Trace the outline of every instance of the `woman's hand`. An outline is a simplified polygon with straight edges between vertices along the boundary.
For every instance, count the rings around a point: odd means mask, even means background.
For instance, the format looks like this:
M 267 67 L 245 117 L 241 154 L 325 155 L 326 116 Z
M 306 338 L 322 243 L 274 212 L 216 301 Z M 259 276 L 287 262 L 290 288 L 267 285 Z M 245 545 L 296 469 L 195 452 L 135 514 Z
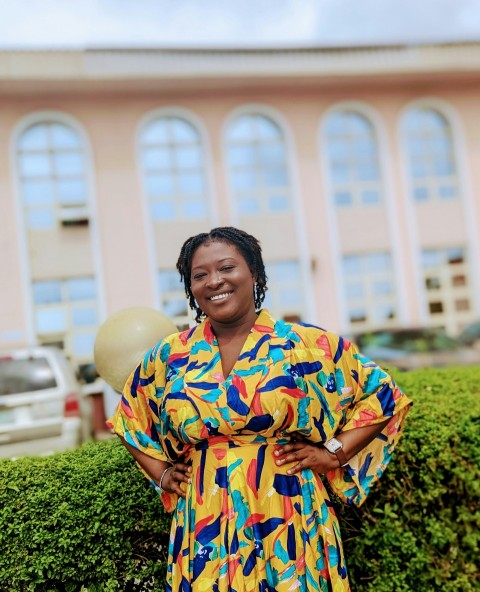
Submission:
M 287 470 L 288 475 L 292 475 L 304 469 L 310 469 L 320 474 L 328 472 L 339 467 L 339 463 L 337 458 L 326 450 L 326 449 L 310 443 L 304 440 L 299 440 L 280 446 L 274 453 L 277 458 L 275 462 L 279 467 L 291 463 L 295 463 L 295 465 Z
M 181 484 L 184 483 L 190 484 L 191 478 L 192 467 L 189 465 L 181 462 L 177 462 L 172 467 L 168 468 L 166 473 L 164 474 L 161 485 L 162 489 L 169 493 L 175 493 L 183 498 L 187 497 L 185 491 L 181 488 Z

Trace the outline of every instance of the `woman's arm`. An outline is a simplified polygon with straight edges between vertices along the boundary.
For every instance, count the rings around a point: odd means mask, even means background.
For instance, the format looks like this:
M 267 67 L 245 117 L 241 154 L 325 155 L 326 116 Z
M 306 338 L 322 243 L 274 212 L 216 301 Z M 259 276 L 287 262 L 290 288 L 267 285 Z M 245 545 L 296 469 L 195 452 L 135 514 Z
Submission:
M 172 464 L 156 459 L 144 453 L 126 442 L 124 438 L 120 436 L 122 443 L 141 467 L 146 471 L 153 481 L 160 486 L 159 480 L 162 479 L 161 488 L 170 493 L 175 493 L 184 498 L 187 496 L 181 487 L 181 483 L 190 483 L 191 466 L 180 462 Z
M 289 463 L 297 463 L 287 471 L 290 474 L 294 474 L 303 469 L 309 468 L 319 473 L 325 473 L 338 468 L 340 464 L 336 456 L 328 451 L 322 446 L 316 445 L 302 439 L 282 446 L 274 452 L 277 457 L 276 464 L 280 466 Z M 348 461 L 366 446 L 381 432 L 391 419 L 391 417 L 382 422 L 364 427 L 348 430 L 335 436 L 343 445 L 343 451 Z

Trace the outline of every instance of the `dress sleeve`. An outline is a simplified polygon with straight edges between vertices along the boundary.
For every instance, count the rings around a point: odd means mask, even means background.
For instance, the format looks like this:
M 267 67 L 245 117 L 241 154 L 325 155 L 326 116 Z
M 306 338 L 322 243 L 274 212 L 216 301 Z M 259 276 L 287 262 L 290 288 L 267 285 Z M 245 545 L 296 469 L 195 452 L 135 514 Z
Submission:
M 363 503 L 372 486 L 380 478 L 391 459 L 393 451 L 402 433 L 406 417 L 412 403 L 396 384 L 393 379 L 374 362 L 362 355 L 354 345 L 345 340 L 343 344 L 343 353 L 337 363 L 337 373 L 345 377 L 345 392 L 351 390 L 353 397 L 347 408 L 343 410 L 343 417 L 336 435 L 345 431 L 377 424 L 391 418 L 379 435 L 356 455 L 352 457 L 347 465 L 330 472 L 326 476 L 334 492 L 347 504 L 359 506 Z
M 127 443 L 149 456 L 164 462 L 171 462 L 164 452 L 159 435 L 159 412 L 158 402 L 165 387 L 166 377 L 166 361 L 168 357 L 169 347 L 168 343 L 162 342 L 149 351 L 127 379 L 121 399 L 113 416 L 107 421 L 107 425 L 117 434 L 123 437 Z M 139 468 L 158 491 L 158 486 L 141 466 L 137 464 Z

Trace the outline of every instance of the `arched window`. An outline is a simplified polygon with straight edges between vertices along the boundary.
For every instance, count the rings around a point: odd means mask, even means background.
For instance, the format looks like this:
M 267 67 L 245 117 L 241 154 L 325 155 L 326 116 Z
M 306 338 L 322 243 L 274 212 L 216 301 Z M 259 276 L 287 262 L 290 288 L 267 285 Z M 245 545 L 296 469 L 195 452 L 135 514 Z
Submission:
M 419 202 L 451 200 L 458 196 L 458 183 L 451 126 L 444 116 L 434 109 L 423 107 L 411 108 L 406 114 L 403 123 L 403 127 L 412 195 L 414 201 Z
M 59 345 L 71 357 L 79 363 L 93 361 L 93 347 L 98 321 L 96 283 L 93 277 L 84 276 L 58 280 L 37 280 L 33 282 L 33 298 L 35 310 L 35 327 L 40 343 Z
M 429 323 L 434 326 L 444 326 L 451 334 L 458 333 L 460 327 L 464 326 L 471 320 L 472 304 L 471 291 L 466 249 L 460 246 L 432 249 L 422 249 L 421 259 Z
M 208 213 L 207 190 L 205 174 L 204 151 L 199 133 L 193 125 L 184 119 L 176 116 L 162 116 L 147 124 L 140 135 L 140 150 L 141 164 L 144 182 L 144 190 L 149 201 L 153 221 L 191 220 L 207 218 Z
M 378 154 L 378 145 L 374 128 L 367 118 L 352 110 L 341 110 L 330 115 L 327 120 L 325 129 L 326 133 L 325 146 L 329 169 L 334 203 L 337 207 L 368 206 L 380 203 L 382 198 L 381 178 Z
M 73 362 L 78 365 L 89 364 L 93 361 L 93 345 L 98 323 L 98 298 L 90 231 L 89 186 L 87 170 L 88 161 L 85 142 L 81 133 L 62 116 L 44 114 L 21 131 L 16 142 L 16 167 L 19 190 L 24 213 L 25 237 L 28 247 L 29 267 L 34 330 L 37 343 L 61 347 Z
M 374 327 L 382 327 L 390 325 L 396 321 L 396 300 L 392 261 L 389 252 L 379 251 L 365 254 L 353 254 L 343 256 L 342 265 L 343 282 L 349 322 L 352 329 L 356 331 Z
M 253 113 L 241 115 L 234 120 L 230 125 L 227 132 L 227 149 L 231 188 L 238 214 L 244 216 L 271 213 L 286 212 L 290 210 L 291 206 L 289 179 L 284 138 L 281 128 L 271 119 L 263 115 Z
M 49 230 L 58 225 L 75 225 L 88 223 L 87 198 L 87 189 L 84 148 L 82 140 L 76 130 L 66 124 L 51 120 L 33 124 L 22 133 L 17 144 L 17 158 L 21 195 L 25 210 L 27 227 L 32 230 Z
M 266 264 L 266 271 L 268 279 L 268 289 L 265 300 L 264 305 L 274 312 L 275 316 L 291 321 L 304 320 L 305 303 L 304 290 L 299 262 L 294 260 L 282 260 Z

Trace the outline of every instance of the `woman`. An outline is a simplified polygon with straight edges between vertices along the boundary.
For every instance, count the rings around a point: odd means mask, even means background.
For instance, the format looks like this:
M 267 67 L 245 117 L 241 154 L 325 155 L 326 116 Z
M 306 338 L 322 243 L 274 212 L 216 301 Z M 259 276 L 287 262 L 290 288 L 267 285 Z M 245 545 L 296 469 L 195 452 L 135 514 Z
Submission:
M 126 383 L 122 400 L 110 424 L 160 493 L 166 509 L 173 512 L 167 580 L 167 591 L 324 591 L 345 592 L 349 588 L 338 523 L 322 479 L 327 479 L 334 491 L 348 503 L 360 505 L 389 461 L 410 403 L 389 376 L 372 362 L 362 357 L 350 342 L 311 325 L 293 324 L 273 319 L 267 310 L 260 310 L 267 286 L 259 241 L 241 230 L 224 226 L 188 239 L 183 246 L 177 265 L 198 324 L 190 330 L 170 336 L 150 350 Z

